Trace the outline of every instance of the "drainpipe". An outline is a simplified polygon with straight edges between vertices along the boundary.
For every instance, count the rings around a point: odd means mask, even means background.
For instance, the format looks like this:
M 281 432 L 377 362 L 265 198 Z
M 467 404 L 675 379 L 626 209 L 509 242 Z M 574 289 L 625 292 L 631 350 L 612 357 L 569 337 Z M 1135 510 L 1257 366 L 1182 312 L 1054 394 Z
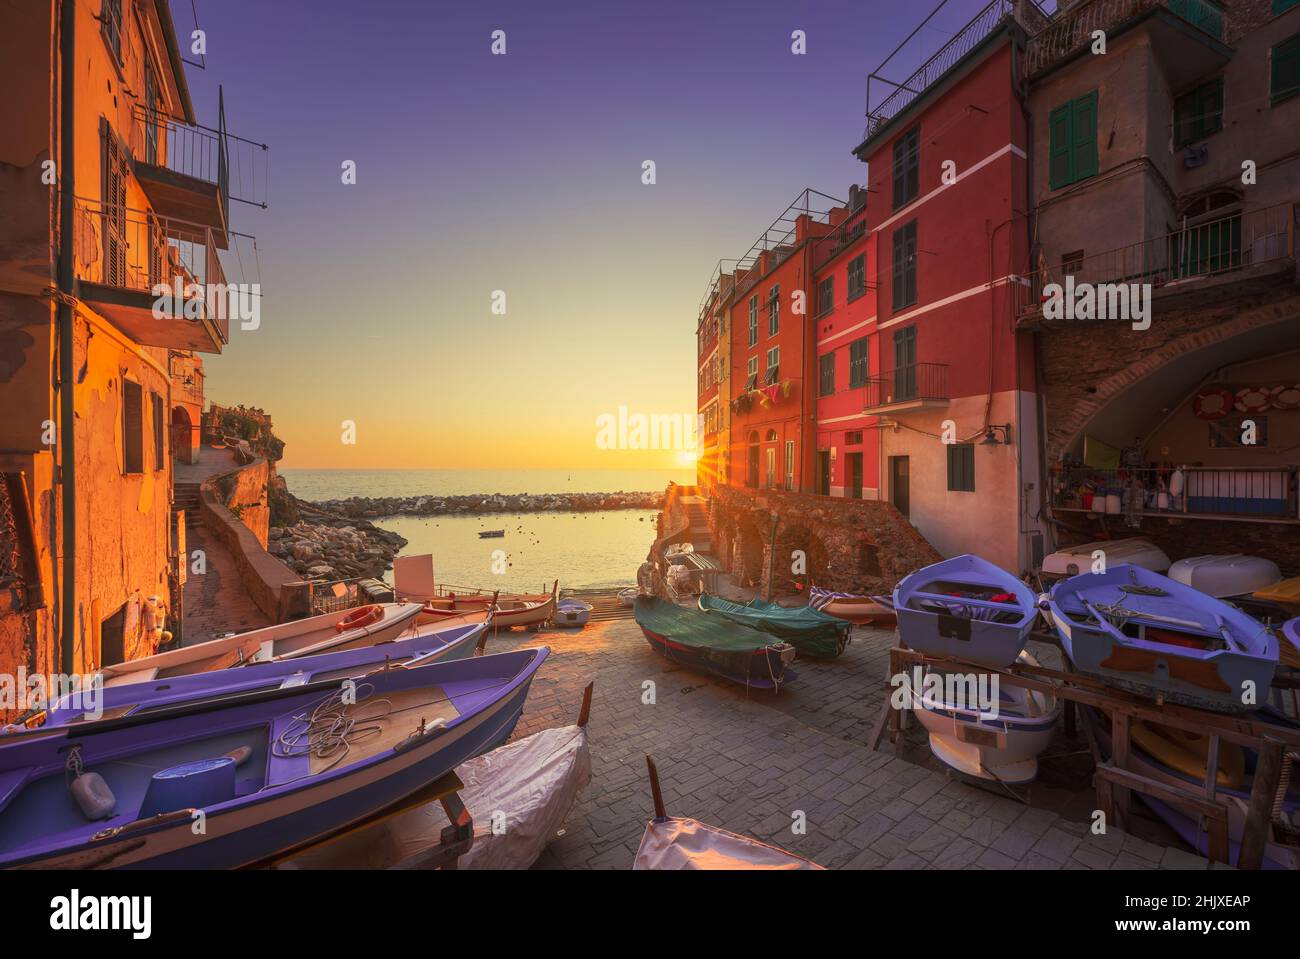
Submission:
M 74 651 L 77 616 L 76 577 L 75 424 L 74 392 L 75 388 L 74 352 L 75 313 L 72 305 L 75 285 L 73 240 L 75 209 L 74 113 L 73 93 L 76 64 L 74 39 L 76 5 L 74 0 L 60 0 L 60 151 L 58 183 L 60 194 L 58 280 L 59 359 L 59 426 L 60 480 L 62 499 L 62 541 L 61 608 L 59 623 L 60 669 L 66 675 L 74 673 Z

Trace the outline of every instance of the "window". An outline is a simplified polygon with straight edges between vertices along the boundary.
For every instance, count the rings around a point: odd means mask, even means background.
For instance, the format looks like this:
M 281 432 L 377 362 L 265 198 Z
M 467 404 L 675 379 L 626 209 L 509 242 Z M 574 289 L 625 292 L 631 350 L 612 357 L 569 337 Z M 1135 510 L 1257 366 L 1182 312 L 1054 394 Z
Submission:
M 850 345 L 849 388 L 853 389 L 865 386 L 869 376 L 868 357 L 869 340 L 866 336 L 853 341 Z
M 753 346 L 757 344 L 758 336 L 758 296 L 756 294 L 750 298 L 749 305 L 749 332 L 748 345 Z
M 764 380 L 765 385 L 771 385 L 777 382 L 779 375 L 779 367 L 780 351 L 779 347 L 773 347 L 767 351 L 766 361 L 767 363 Z
M 845 433 L 845 446 L 854 446 L 861 445 L 863 441 L 863 431 L 858 430 L 856 431 L 850 431 Z
M 916 198 L 919 192 L 919 126 L 900 136 L 895 142 L 893 150 L 893 209 L 897 210 Z
M 165 458 L 166 454 L 165 445 L 164 414 L 163 399 L 157 392 L 151 393 L 153 424 L 154 470 L 161 470 L 165 468 Z
M 1295 94 L 1300 92 L 1300 33 L 1283 41 L 1272 48 L 1270 52 L 1271 61 L 1270 86 L 1271 101 L 1275 104 Z
M 103 0 L 101 11 L 101 27 L 103 35 L 119 66 L 123 64 L 122 47 L 122 0 Z
M 1272 10 L 1273 15 L 1277 15 L 1287 10 L 1300 4 L 1300 0 L 1273 0 Z
M 122 286 L 126 281 L 126 183 L 130 168 L 121 143 L 113 129 L 101 121 L 101 143 L 103 170 L 102 187 L 104 237 L 103 242 L 101 283 L 110 286 Z
M 769 294 L 768 303 L 769 336 L 777 335 L 779 330 L 780 290 L 779 285 L 772 287 Z
M 916 366 L 917 359 L 916 326 L 912 325 L 895 331 L 894 336 L 894 401 L 915 399 L 917 392 Z
M 1061 264 L 1063 275 L 1074 275 L 1082 272 L 1085 250 L 1078 250 L 1063 254 Z
M 123 450 L 123 472 L 127 474 L 138 474 L 144 472 L 143 454 L 144 443 L 143 428 L 143 393 L 141 384 L 122 379 L 122 428 Z
M 1049 116 L 1049 179 L 1051 189 L 1057 189 L 1094 175 L 1098 172 L 1097 127 L 1097 91 L 1092 91 L 1054 109 Z
M 747 369 L 746 391 L 752 390 L 757 386 L 758 370 L 758 356 L 748 358 Z
M 847 301 L 851 301 L 862 295 L 865 291 L 865 254 L 861 254 L 849 261 L 847 271 Z
M 157 109 L 158 98 L 156 77 L 151 59 L 146 56 L 144 66 L 144 102 L 146 113 L 144 124 L 146 162 L 153 165 L 158 164 L 158 141 L 159 125 L 156 121 L 155 113 Z
M 975 448 L 974 444 L 950 444 L 947 448 L 947 478 L 948 490 L 971 492 L 975 491 L 975 480 L 974 471 L 975 463 L 974 452 Z
M 785 446 L 785 473 L 784 486 L 785 490 L 790 491 L 794 490 L 794 471 L 795 443 L 791 440 L 787 440 Z
M 822 317 L 833 311 L 833 275 L 826 277 L 819 282 L 817 288 L 817 316 Z
M 913 220 L 893 232 L 893 290 L 892 297 L 893 309 L 897 311 L 915 303 L 917 299 L 917 274 L 916 265 L 917 243 L 917 220 Z
M 819 396 L 831 396 L 835 391 L 834 379 L 835 367 L 835 353 L 823 354 L 819 359 Z
M 1201 85 L 1176 99 L 1174 109 L 1174 144 L 1178 147 L 1203 139 L 1223 128 L 1223 78 L 1219 77 Z
M 772 447 L 766 450 L 766 486 L 773 489 L 776 485 L 776 448 Z

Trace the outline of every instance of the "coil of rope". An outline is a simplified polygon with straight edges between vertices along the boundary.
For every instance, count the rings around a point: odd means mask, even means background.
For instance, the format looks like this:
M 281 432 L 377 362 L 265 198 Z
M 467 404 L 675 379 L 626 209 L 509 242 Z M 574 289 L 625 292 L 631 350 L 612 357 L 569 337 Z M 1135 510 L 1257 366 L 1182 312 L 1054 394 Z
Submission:
M 331 760 L 319 773 L 330 769 L 346 757 L 352 745 L 382 733 L 384 729 L 382 722 L 392 712 L 392 702 L 387 699 L 368 700 L 375 688 L 372 683 L 362 683 L 355 686 L 345 685 L 319 702 L 310 712 L 295 716 L 272 744 L 273 755 L 283 758 L 306 755 L 322 760 Z M 381 707 L 382 711 L 362 715 L 363 708 Z M 346 693 L 353 691 L 354 700 L 348 703 Z

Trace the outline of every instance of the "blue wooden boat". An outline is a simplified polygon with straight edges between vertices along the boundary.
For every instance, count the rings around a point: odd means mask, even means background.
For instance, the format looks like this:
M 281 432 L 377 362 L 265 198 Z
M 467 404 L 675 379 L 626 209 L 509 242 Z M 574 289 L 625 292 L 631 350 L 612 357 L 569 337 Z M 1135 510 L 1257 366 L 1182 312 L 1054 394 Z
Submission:
M 1064 649 L 1076 669 L 1122 689 L 1184 705 L 1234 712 L 1253 709 L 1266 701 L 1279 657 L 1279 643 L 1271 630 L 1236 607 L 1149 570 L 1125 564 L 1096 573 L 1085 573 L 1057 583 L 1046 598 L 1046 605 Z M 1244 693 L 1253 687 L 1253 697 Z
M 936 563 L 908 575 L 897 584 L 893 596 L 900 636 L 909 648 L 931 655 L 951 656 L 978 664 L 999 667 L 1014 663 L 1025 645 L 1037 617 L 1036 595 L 1016 577 L 977 556 L 967 554 Z
M 808 606 L 785 607 L 756 598 L 745 604 L 739 604 L 706 593 L 699 597 L 698 606 L 703 611 L 741 625 L 747 626 L 775 636 L 793 645 L 799 655 L 823 658 L 832 658 L 841 654 L 850 642 L 852 624 Z
M 224 699 L 202 706 L 187 704 L 88 725 L 45 728 L 8 736 L 0 746 L 0 866 L 225 868 L 253 864 L 332 834 L 407 797 L 469 759 L 505 742 L 519 718 L 533 677 L 550 650 L 537 648 L 406 669 L 381 670 L 355 684 L 353 702 L 347 702 L 349 685 L 330 680 Z
M 411 637 L 376 645 L 319 654 L 297 659 L 249 662 L 242 666 L 154 681 L 117 685 L 65 695 L 46 712 L 44 726 L 52 726 L 119 718 L 184 703 L 206 703 L 224 697 L 307 684 L 328 679 L 339 682 L 348 677 L 355 679 L 385 665 L 411 668 L 468 657 L 488 639 L 491 615 L 487 611 L 460 617 L 456 621 L 415 627 Z
M 651 647 L 672 661 L 712 673 L 750 687 L 777 689 L 795 675 L 788 667 L 796 655 L 795 647 L 784 642 L 780 637 L 706 613 L 698 609 L 687 609 L 653 596 L 641 596 L 636 601 L 634 615 Z

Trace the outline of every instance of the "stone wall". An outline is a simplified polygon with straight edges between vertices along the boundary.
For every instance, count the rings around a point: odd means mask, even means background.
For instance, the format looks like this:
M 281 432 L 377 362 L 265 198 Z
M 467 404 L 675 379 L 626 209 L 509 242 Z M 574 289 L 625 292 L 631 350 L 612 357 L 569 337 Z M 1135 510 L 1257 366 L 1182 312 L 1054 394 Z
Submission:
M 729 568 L 736 582 L 769 591 L 769 564 L 771 569 L 771 595 L 805 595 L 809 584 L 852 593 L 888 592 L 901 577 L 942 557 L 888 502 L 836 498 L 803 493 L 719 487 L 711 501 L 709 519 L 716 557 Z M 794 551 L 803 551 L 803 563 L 799 565 Z M 773 515 L 776 520 L 773 552 Z
M 245 467 L 222 474 L 217 479 L 217 488 L 220 492 L 222 502 L 253 534 L 263 550 L 267 547 L 270 524 L 269 485 L 272 466 L 266 459 L 257 459 Z

